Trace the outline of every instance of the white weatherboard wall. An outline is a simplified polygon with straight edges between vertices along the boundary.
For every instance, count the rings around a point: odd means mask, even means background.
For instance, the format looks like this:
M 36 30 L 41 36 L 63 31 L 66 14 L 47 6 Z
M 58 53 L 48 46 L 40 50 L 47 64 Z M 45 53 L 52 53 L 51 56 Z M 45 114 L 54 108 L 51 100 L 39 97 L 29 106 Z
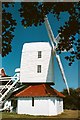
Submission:
M 34 106 L 32 106 L 32 98 L 30 97 L 26 98 L 18 98 L 17 111 L 18 114 L 23 114 L 38 115 L 56 115 L 61 113 L 62 111 L 57 112 L 59 111 L 57 111 L 57 107 L 58 107 L 56 103 L 58 102 L 56 97 L 35 97 L 34 100 Z
M 61 98 L 56 98 L 56 104 L 57 110 L 57 114 L 61 114 L 59 113 L 63 112 L 63 99 Z
M 53 59 L 52 50 L 52 49 L 49 43 L 50 42 L 36 42 L 32 43 L 25 43 L 23 46 L 21 61 L 20 74 L 20 81 L 26 83 L 47 83 L 45 82 L 49 83 L 53 83 L 53 62 L 52 57 Z M 37 73 L 37 65 L 41 65 L 41 73 Z M 43 57 L 39 58 L 38 57 L 38 51 L 41 51 L 41 56 Z

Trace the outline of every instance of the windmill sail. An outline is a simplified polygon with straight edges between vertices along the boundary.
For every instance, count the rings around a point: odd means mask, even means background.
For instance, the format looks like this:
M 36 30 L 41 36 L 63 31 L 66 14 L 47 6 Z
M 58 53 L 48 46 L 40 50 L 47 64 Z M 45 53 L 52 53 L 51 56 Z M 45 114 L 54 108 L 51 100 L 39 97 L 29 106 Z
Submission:
M 49 37 L 51 41 L 52 46 L 54 49 L 54 43 L 57 44 L 57 42 L 54 37 L 54 35 L 52 31 L 51 27 L 48 20 L 47 15 L 45 18 L 45 24 L 48 34 Z
M 66 85 L 69 96 L 70 94 L 69 89 L 65 75 L 62 64 L 60 58 L 60 56 L 56 54 L 56 58 L 59 65 L 60 70 L 64 81 Z
M 56 44 L 56 48 L 58 43 L 57 41 L 54 37 L 54 35 L 52 31 L 51 27 L 48 20 L 47 15 L 45 18 L 45 24 L 48 34 L 49 37 L 51 41 L 52 46 L 54 49 L 54 50 L 56 57 L 57 61 L 59 65 L 60 70 L 64 81 L 65 82 L 68 93 L 70 95 L 69 89 L 65 75 L 61 61 L 59 55 L 58 56 L 54 47 L 54 44 Z M 58 40 L 58 37 L 57 38 Z

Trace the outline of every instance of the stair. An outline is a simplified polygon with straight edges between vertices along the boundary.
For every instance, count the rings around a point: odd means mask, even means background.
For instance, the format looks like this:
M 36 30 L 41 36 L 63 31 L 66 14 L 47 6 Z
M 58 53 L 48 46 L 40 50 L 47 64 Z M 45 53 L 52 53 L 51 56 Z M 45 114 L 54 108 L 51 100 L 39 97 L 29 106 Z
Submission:
M 16 88 L 16 84 L 17 84 L 19 80 L 19 75 L 18 77 L 16 73 L 9 81 L 0 91 L 0 102 L 4 101 L 7 97 L 8 98 L 9 95 L 10 97 L 11 93 L 13 93 L 14 89 Z

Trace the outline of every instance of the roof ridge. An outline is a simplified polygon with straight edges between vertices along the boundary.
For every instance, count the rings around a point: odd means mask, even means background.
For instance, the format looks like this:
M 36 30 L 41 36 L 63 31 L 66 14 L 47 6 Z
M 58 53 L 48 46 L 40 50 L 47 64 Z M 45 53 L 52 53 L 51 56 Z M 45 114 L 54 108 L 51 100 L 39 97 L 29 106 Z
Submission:
M 55 89 L 54 90 L 56 93 L 58 97 L 59 95 L 59 94 L 63 96 L 64 98 L 65 96 L 63 94 Z
M 44 84 L 45 90 L 47 94 L 50 94 L 50 92 L 47 87 L 51 87 L 47 84 Z
M 46 94 L 47 92 L 45 84 L 43 84 L 43 87 L 45 88 Z
M 31 86 L 31 85 L 25 88 L 21 91 L 18 93 L 17 94 L 17 95 L 23 93 L 25 90 L 26 92 L 26 88 L 28 90 Z

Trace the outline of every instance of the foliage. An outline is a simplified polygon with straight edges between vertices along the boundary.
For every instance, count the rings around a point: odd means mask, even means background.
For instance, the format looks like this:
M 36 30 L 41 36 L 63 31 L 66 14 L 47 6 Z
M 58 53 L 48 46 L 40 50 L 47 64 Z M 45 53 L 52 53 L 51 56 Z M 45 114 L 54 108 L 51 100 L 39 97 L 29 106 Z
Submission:
M 38 26 L 38 25 L 42 25 L 43 21 L 44 23 L 44 18 L 46 14 L 52 13 L 59 21 L 60 17 L 59 16 L 61 12 L 66 12 L 66 11 L 70 14 L 69 21 L 65 22 L 64 26 L 59 28 L 58 31 L 60 34 L 61 32 L 60 36 L 60 40 L 58 46 L 57 51 L 60 53 L 66 49 L 68 51 L 72 48 L 74 47 L 75 48 L 74 51 L 71 51 L 69 56 L 64 57 L 69 61 L 69 65 L 71 65 L 74 60 L 77 59 L 79 60 L 80 58 L 80 42 L 79 38 L 77 41 L 75 38 L 76 33 L 79 34 L 79 2 L 60 2 L 62 3 L 58 2 L 46 2 L 40 3 L 36 2 L 24 3 L 26 2 L 21 2 L 21 8 L 19 9 L 20 17 L 22 18 L 21 22 L 22 24 L 25 28 L 30 27 L 33 25 Z M 8 46 L 10 47 L 6 47 L 6 50 L 5 49 L 5 45 L 4 43 L 2 49 L 4 49 L 2 50 L 6 52 L 4 52 L 3 52 L 3 56 L 4 56 L 10 52 L 11 50 L 11 41 L 13 37 L 13 35 L 11 34 L 13 31 L 14 26 L 16 25 L 14 19 L 12 17 L 7 19 L 5 19 L 5 16 L 6 14 L 10 16 L 11 15 L 10 13 L 6 13 L 6 11 L 4 11 L 4 7 L 3 8 L 3 27 L 2 25 L 3 30 L 2 32 L 6 31 L 7 27 L 9 28 L 11 24 L 12 26 L 12 32 L 11 30 L 7 31 L 10 33 L 6 34 L 9 36 L 9 34 L 11 35 L 9 39 L 8 38 L 9 43 L 8 45 L 8 42 L 6 46 L 10 45 Z M 6 6 L 5 7 L 9 7 L 9 4 L 11 3 L 4 3 L 2 4 Z M 3 40 L 6 44 L 5 34 L 3 34 Z M 13 21 L 13 22 L 9 24 L 9 21 Z M 5 21 L 9 20 L 8 21 L 8 22 Z M 4 28 L 5 25 L 5 30 Z
M 79 109 L 80 111 L 80 88 L 74 89 L 70 88 L 70 95 L 67 94 L 67 90 L 65 88 L 62 93 L 66 96 L 64 99 L 64 108 L 67 109 L 73 109 L 74 110 Z
M 2 55 L 3 57 L 7 55 L 8 53 L 9 55 L 9 51 L 10 53 L 12 49 L 11 42 L 14 36 L 13 33 L 16 25 L 16 21 L 13 19 L 12 14 L 8 12 L 4 9 L 3 8 L 2 15 Z M 5 4 L 5 7 L 9 7 L 9 4 Z M 4 4 L 3 3 L 3 5 L 4 5 Z

